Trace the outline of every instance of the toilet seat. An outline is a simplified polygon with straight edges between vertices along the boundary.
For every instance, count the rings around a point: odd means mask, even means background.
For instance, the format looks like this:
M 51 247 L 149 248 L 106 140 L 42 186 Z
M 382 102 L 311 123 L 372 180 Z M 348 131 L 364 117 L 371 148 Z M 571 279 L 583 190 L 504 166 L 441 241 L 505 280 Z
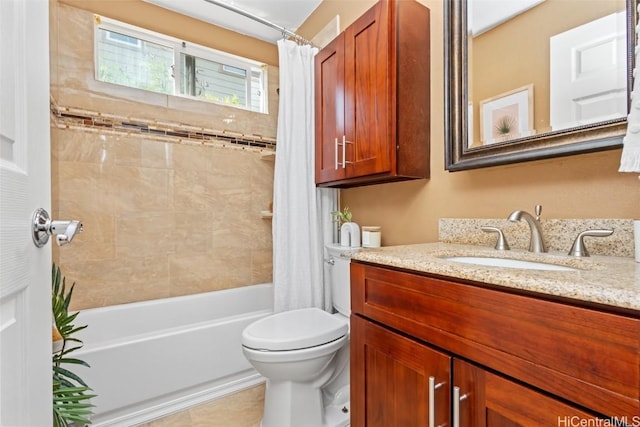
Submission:
M 348 321 L 344 318 L 333 315 L 317 308 L 306 308 L 283 312 L 268 316 L 255 322 L 247 327 L 242 334 L 242 345 L 248 348 L 263 351 L 275 351 L 298 350 L 322 345 L 339 339 L 348 333 Z

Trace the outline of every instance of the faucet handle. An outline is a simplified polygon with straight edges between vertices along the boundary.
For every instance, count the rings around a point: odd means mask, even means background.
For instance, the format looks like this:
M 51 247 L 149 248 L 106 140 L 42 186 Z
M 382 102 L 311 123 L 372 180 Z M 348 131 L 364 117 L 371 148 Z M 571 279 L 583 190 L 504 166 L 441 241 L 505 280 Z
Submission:
M 500 228 L 492 226 L 480 226 L 481 230 L 485 232 L 492 232 L 498 234 L 498 238 L 495 247 L 496 250 L 510 250 L 510 248 L 505 237 L 503 232 Z
M 540 217 L 542 210 L 542 205 L 537 205 L 536 204 L 535 209 L 536 220 L 540 221 Z
M 613 234 L 613 230 L 609 229 L 595 229 L 593 230 L 587 230 L 579 233 L 574 242 L 568 254 L 568 255 L 572 256 L 581 257 L 589 257 L 590 255 L 584 243 L 583 237 L 605 237 L 609 236 Z

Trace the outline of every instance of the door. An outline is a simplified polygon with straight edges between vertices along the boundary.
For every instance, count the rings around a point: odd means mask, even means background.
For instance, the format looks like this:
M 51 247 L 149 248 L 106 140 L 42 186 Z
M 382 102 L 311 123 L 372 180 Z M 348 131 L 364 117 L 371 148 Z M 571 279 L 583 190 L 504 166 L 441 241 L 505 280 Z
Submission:
M 345 119 L 347 178 L 358 177 L 392 172 L 392 156 L 396 148 L 395 133 L 391 130 L 392 102 L 396 102 L 395 95 L 395 75 L 389 74 L 395 67 L 395 49 L 391 49 L 391 43 L 395 40 L 395 36 L 391 34 L 389 22 L 393 19 L 389 13 L 392 7 L 386 2 L 380 2 L 370 9 L 345 30 Z
M 627 116 L 626 17 L 624 11 L 612 14 L 551 37 L 550 42 L 550 122 L 552 130 L 556 130 L 623 117 Z
M 344 106 L 344 33 L 340 35 L 325 47 L 316 55 L 314 65 L 315 83 L 315 176 L 316 184 L 325 183 L 345 178 L 346 165 L 344 159 Z
M 603 420 L 598 420 L 593 415 L 577 409 L 558 400 L 512 381 L 484 370 L 479 367 L 455 358 L 453 366 L 454 375 L 453 418 L 453 425 L 476 427 L 523 427 L 585 425 L 602 425 Z
M 407 427 L 445 425 L 449 421 L 450 357 L 418 342 L 400 335 L 356 315 L 351 315 L 351 398 L 352 404 L 351 423 L 352 427 Z
M 49 51 L 48 31 L 49 27 L 48 0 L 0 0 L 0 426 L 48 427 L 52 425 L 51 318 L 51 246 L 37 249 L 31 236 L 31 215 L 37 207 L 50 209 Z

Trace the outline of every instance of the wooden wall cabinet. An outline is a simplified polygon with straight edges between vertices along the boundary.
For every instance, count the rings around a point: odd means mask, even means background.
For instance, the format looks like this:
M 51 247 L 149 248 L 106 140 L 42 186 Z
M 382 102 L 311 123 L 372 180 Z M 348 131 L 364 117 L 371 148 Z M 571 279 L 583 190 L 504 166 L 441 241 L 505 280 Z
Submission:
M 572 425 L 601 425 L 605 417 L 631 424 L 640 422 L 640 320 L 638 316 L 608 312 L 514 293 L 352 262 L 351 267 L 352 299 L 351 337 L 351 425 L 355 427 L 452 426 L 492 427 Z
M 414 0 L 381 0 L 315 56 L 315 141 L 316 185 L 331 187 L 346 187 L 429 177 L 430 149 L 430 40 L 429 9 Z

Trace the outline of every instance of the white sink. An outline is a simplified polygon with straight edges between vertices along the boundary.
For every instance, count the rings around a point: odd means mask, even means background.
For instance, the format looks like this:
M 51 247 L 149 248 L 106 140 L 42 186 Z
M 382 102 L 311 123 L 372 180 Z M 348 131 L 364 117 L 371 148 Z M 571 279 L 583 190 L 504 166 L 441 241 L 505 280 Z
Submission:
M 540 262 L 520 260 L 505 258 L 484 257 L 468 256 L 453 256 L 449 257 L 443 257 L 445 260 L 470 264 L 511 268 L 558 271 L 577 271 L 577 269 L 570 267 Z

